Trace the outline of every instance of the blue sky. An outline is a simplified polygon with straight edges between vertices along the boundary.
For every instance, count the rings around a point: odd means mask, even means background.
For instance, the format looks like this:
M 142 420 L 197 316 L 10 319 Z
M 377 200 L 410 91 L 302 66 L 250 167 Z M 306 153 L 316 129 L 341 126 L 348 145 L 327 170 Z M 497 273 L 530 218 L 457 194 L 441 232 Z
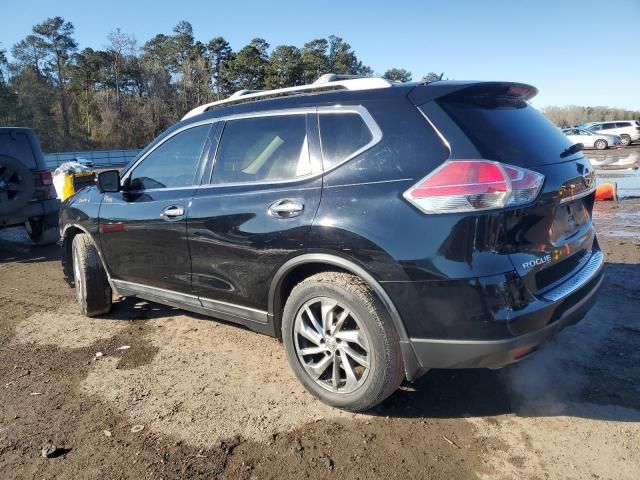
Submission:
M 417 79 L 430 71 L 443 72 L 452 79 L 512 80 L 530 83 L 538 87 L 540 94 L 533 101 L 535 106 L 575 104 L 582 105 L 602 105 L 640 109 L 640 0 L 446 1 L 314 1 L 219 1 L 211 0 L 154 1 L 112 0 L 105 2 L 85 0 L 25 0 L 19 3 L 1 0 L 0 43 L 7 50 L 30 32 L 32 26 L 49 16 L 60 15 L 74 24 L 80 47 L 104 48 L 108 31 L 118 27 L 135 36 L 140 45 L 157 33 L 170 33 L 173 26 L 182 18 L 192 23 L 196 38 L 205 42 L 214 36 L 223 35 L 236 50 L 256 36 L 264 37 L 271 45 L 293 44 L 301 47 L 305 41 L 334 34 L 342 37 L 351 44 L 362 61 L 380 73 L 391 67 L 407 68 Z

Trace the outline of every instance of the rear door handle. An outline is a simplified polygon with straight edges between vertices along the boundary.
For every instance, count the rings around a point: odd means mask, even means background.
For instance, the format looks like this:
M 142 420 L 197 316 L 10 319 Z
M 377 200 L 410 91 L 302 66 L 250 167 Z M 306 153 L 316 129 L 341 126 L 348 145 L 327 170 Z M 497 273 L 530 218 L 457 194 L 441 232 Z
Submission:
M 282 199 L 284 200 L 279 200 L 270 205 L 268 209 L 268 214 L 274 217 L 279 218 L 290 218 L 295 217 L 303 213 L 304 209 L 304 205 L 301 201 L 292 199 Z
M 176 219 L 185 215 L 185 210 L 183 206 L 179 205 L 171 205 L 166 207 L 165 207 L 161 213 L 161 216 L 167 219 Z

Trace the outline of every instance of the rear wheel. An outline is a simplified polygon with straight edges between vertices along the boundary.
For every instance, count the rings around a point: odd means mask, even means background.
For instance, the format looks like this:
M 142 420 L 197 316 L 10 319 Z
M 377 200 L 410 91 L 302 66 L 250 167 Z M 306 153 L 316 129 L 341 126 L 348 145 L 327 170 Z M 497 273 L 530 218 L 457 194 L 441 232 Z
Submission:
M 624 134 L 620 136 L 621 138 L 621 145 L 623 146 L 627 146 L 631 144 L 631 138 L 629 135 L 625 134 Z
M 59 232 L 57 222 L 57 214 L 46 217 L 30 218 L 25 223 L 25 228 L 32 242 L 38 246 L 53 244 L 59 240 Z
M 596 149 L 600 150 L 604 150 L 608 148 L 608 144 L 604 139 L 600 139 L 596 141 L 594 145 Z
M 368 410 L 381 402 L 397 389 L 403 378 L 403 366 L 398 337 L 386 310 L 370 288 L 358 276 L 335 272 L 324 272 L 312 276 L 299 283 L 292 291 L 287 301 L 283 314 L 283 340 L 289 363 L 297 377 L 312 394 L 329 405 L 353 411 Z
M 79 234 L 74 237 L 72 244 L 72 251 L 74 279 L 77 300 L 82 314 L 91 317 L 110 312 L 112 302 L 112 291 L 105 271 L 96 249 L 87 234 Z

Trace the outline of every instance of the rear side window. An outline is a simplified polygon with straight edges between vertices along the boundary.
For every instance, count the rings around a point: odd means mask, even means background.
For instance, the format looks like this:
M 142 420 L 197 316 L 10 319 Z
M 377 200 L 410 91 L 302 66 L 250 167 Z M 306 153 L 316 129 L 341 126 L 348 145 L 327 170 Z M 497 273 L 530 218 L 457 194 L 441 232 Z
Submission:
M 163 188 L 172 188 L 188 186 L 193 184 L 196 171 L 211 124 L 191 128 L 178 133 L 171 137 L 154 150 L 135 167 L 130 177 L 130 189 L 135 190 L 143 190 Z
M 309 175 L 312 171 L 309 154 L 306 127 L 306 114 L 271 116 L 233 120 L 226 122 L 216 157 L 212 179 L 212 183 L 219 184 L 254 182 L 273 182 L 289 180 Z
M 373 140 L 373 136 L 363 118 L 357 113 L 328 113 L 319 115 L 319 120 L 324 168 L 328 169 L 352 156 L 368 144 Z
M 563 157 L 559 156 L 573 143 L 560 130 L 543 115 L 524 101 L 486 95 L 477 97 L 461 95 L 451 98 L 440 99 L 438 103 L 463 132 L 483 157 L 487 159 L 521 166 L 550 164 L 571 160 L 572 156 Z
M 629 122 L 620 122 L 616 123 L 616 125 L 617 128 L 621 128 L 630 127 L 631 125 L 631 123 Z
M 614 123 L 605 123 L 607 124 L 603 124 L 602 129 L 607 130 L 616 128 L 616 124 Z

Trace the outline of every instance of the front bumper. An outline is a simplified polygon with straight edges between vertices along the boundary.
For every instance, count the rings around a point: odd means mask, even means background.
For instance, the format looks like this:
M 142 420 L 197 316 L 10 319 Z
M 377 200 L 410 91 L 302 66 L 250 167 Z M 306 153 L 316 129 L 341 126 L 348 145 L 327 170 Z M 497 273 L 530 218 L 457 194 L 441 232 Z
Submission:
M 508 338 L 487 340 L 467 340 L 411 338 L 403 348 L 411 347 L 418 365 L 413 366 L 412 379 L 417 378 L 428 370 L 434 368 L 500 368 L 520 360 L 532 352 L 541 344 L 564 328 L 581 320 L 595 302 L 597 293 L 603 281 L 604 257 L 600 252 L 595 252 L 588 264 L 573 276 L 551 291 L 547 292 L 527 308 L 523 316 L 542 318 L 548 319 L 544 326 L 537 330 Z

